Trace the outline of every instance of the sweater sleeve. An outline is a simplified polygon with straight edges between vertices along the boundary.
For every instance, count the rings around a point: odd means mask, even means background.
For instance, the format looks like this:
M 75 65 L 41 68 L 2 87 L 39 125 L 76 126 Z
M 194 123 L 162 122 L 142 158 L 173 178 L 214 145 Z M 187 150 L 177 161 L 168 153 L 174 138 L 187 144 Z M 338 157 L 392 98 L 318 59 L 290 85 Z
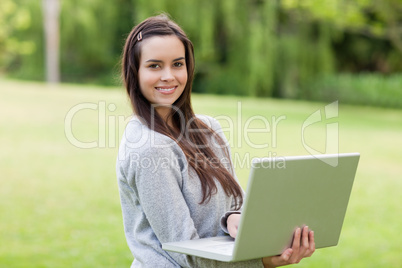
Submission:
M 181 190 L 183 179 L 188 173 L 187 169 L 182 166 L 186 164 L 184 159 L 176 159 L 179 161 L 170 161 L 164 162 L 168 159 L 172 160 L 172 155 L 175 155 L 171 148 L 162 148 L 164 149 L 150 147 L 142 153 L 140 158 L 142 164 L 135 164 L 133 180 L 129 184 L 133 187 L 143 211 L 156 237 L 160 243 L 188 240 L 199 238 L 198 234 L 193 221 L 191 217 L 189 209 L 183 196 Z M 242 262 L 228 263 L 171 252 L 165 252 L 168 254 L 167 258 L 171 258 L 182 267 L 263 267 L 261 259 Z M 145 163 L 158 163 L 156 168 L 151 168 Z

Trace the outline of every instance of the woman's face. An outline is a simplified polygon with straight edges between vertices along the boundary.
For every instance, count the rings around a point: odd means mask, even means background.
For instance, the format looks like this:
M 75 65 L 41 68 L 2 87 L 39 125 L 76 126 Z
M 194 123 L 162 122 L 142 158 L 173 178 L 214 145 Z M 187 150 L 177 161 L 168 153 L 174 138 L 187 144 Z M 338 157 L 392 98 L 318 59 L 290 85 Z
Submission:
M 187 82 L 187 73 L 185 57 L 185 49 L 183 43 L 173 34 L 168 36 L 156 36 L 145 39 L 141 41 L 141 53 L 138 74 L 140 88 L 141 92 L 150 103 L 155 105 L 156 110 L 163 118 L 171 111 L 171 106 L 180 96 L 184 90 Z

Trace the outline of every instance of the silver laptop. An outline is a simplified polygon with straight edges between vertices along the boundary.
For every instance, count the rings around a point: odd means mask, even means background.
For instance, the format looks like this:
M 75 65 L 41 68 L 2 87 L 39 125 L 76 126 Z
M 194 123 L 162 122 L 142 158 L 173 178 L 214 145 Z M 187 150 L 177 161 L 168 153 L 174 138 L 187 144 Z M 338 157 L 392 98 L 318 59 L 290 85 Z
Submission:
M 360 155 L 359 153 L 285 157 L 254 159 L 248 183 L 247 191 L 238 232 L 236 239 L 226 236 L 199 239 L 161 244 L 164 250 L 229 262 L 260 258 L 279 254 L 291 244 L 295 228 L 307 225 L 314 231 L 316 248 L 336 246 L 338 243 Z

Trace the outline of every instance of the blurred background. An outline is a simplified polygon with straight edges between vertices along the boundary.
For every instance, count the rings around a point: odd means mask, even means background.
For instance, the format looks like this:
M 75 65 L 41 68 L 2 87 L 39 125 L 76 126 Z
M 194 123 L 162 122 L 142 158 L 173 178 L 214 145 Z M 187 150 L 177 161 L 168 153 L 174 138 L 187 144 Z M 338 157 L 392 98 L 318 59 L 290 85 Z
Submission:
M 257 157 L 309 154 L 304 143 L 320 152 L 326 152 L 327 127 L 336 125 L 340 152 L 361 152 L 361 157 L 338 247 L 317 250 L 313 257 L 303 261 L 294 267 L 401 267 L 402 259 L 399 232 L 402 228 L 401 206 L 402 202 L 402 0 L 85 0 L 0 0 L 0 267 L 129 267 L 133 259 L 125 240 L 115 172 L 115 163 L 120 139 L 132 112 L 120 79 L 120 58 L 125 39 L 133 26 L 149 16 L 167 12 L 187 33 L 195 46 L 196 70 L 192 99 L 195 112 L 219 118 L 231 145 L 236 172 L 242 186 L 247 187 L 250 159 Z M 318 110 L 325 116 L 325 106 L 337 100 L 338 117 L 320 120 L 303 132 L 303 123 Z M 275 130 L 265 128 L 264 121 L 251 118 L 265 118 L 271 124 L 274 118 L 284 118 Z M 269 148 L 258 148 L 247 143 L 248 137 L 256 144 L 269 144 Z M 244 127 L 267 131 L 244 135 Z
M 398 0 L 306 0 L 302 1 L 290 0 L 219 0 L 189 1 L 177 0 L 117 0 L 113 1 L 93 0 L 36 0 L 2 0 L 0 4 L 0 75 L 19 79 L 42 81 L 46 78 L 46 52 L 57 46 L 59 53 L 48 54 L 58 56 L 60 62 L 48 69 L 53 72 L 58 68 L 54 79 L 69 83 L 87 83 L 103 85 L 119 85 L 119 60 L 125 39 L 132 27 L 148 16 L 166 12 L 182 26 L 194 43 L 197 67 L 194 88 L 195 92 L 329 101 L 335 99 L 350 103 L 376 105 L 390 107 L 402 107 L 402 94 L 399 86 L 402 81 L 402 2 Z M 46 47 L 46 26 L 51 29 L 49 39 L 58 39 Z

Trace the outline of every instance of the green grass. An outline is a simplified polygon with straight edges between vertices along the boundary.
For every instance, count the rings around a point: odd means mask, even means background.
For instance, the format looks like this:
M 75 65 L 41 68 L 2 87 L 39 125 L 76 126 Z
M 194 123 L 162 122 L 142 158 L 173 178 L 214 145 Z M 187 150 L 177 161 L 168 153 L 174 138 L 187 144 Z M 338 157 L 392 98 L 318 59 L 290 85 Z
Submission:
M 0 80 L 0 214 L 0 267 L 128 267 L 133 259 L 125 241 L 114 167 L 119 140 L 124 128 L 124 120 L 131 114 L 129 105 L 123 89 L 111 90 L 95 87 L 68 85 L 54 87 L 39 83 Z M 402 110 L 347 106 L 340 104 L 338 117 L 329 122 L 339 122 L 339 152 L 361 152 L 361 158 L 339 245 L 335 247 L 318 250 L 313 257 L 303 261 L 298 267 L 400 267 L 401 260 L 399 232 L 402 228 L 402 218 L 400 214 L 402 182 L 401 178 L 402 148 Z M 195 95 L 192 100 L 196 113 L 218 116 L 232 145 L 232 155 L 241 160 L 258 156 L 308 154 L 301 141 L 301 127 L 305 119 L 315 111 L 324 107 L 325 103 L 203 95 Z M 98 141 L 98 128 L 106 127 L 104 148 L 81 149 L 70 143 L 65 134 L 65 119 L 71 109 L 82 103 L 97 105 L 95 110 L 88 109 L 77 112 L 72 121 L 72 131 L 77 140 L 89 142 Z M 287 116 L 277 124 L 276 138 L 272 132 L 250 134 L 249 142 L 238 134 L 248 119 L 255 115 L 264 116 L 272 126 L 272 116 Z M 325 151 L 325 123 L 318 123 L 305 130 L 307 143 L 318 150 Z M 247 165 L 242 168 L 240 161 L 234 165 L 242 185 L 246 187 L 248 172 Z M 257 144 L 270 143 L 267 148 L 257 149 L 250 146 L 250 142 Z M 228 131 L 230 122 L 222 117 L 227 115 L 233 119 L 234 131 Z M 254 120 L 249 127 L 263 128 L 262 121 Z M 241 104 L 241 119 L 237 118 L 239 100 Z M 98 123 L 100 113 L 105 123 Z

